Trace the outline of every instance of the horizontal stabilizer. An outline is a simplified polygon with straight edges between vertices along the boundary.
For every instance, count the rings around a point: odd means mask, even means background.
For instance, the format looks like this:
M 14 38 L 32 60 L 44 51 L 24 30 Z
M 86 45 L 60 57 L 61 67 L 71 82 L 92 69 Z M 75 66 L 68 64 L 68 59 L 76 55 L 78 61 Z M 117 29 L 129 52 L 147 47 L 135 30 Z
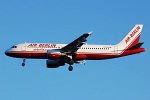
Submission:
M 143 44 L 145 42 L 141 42 L 133 46 L 126 50 L 134 50 L 140 48 Z

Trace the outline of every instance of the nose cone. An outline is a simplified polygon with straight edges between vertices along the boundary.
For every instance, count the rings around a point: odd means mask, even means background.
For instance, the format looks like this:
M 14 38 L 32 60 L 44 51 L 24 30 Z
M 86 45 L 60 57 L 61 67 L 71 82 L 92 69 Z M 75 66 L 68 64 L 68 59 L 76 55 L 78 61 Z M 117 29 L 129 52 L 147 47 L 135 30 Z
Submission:
M 5 53 L 5 55 L 9 56 L 9 50 L 6 50 Z

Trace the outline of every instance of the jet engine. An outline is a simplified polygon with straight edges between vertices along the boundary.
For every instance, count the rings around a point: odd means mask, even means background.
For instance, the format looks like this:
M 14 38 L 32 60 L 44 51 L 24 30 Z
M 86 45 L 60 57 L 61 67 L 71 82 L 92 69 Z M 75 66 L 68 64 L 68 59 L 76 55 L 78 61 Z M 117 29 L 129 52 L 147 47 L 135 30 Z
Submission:
M 57 68 L 57 67 L 65 65 L 65 63 L 54 60 L 46 60 L 47 66 L 47 68 Z
M 50 58 L 58 58 L 64 56 L 66 56 L 66 54 L 60 52 L 60 49 L 56 49 L 52 50 L 47 50 L 47 57 Z

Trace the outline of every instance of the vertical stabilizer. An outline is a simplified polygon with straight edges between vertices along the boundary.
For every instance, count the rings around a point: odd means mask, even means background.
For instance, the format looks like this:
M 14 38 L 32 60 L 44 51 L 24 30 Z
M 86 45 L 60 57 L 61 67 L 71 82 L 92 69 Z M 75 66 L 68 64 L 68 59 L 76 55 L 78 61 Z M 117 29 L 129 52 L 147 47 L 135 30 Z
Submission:
M 127 49 L 137 44 L 138 44 L 142 29 L 143 25 L 138 25 L 140 24 L 134 26 L 134 27 L 125 37 L 118 45 L 117 43 L 118 48 L 121 50 Z

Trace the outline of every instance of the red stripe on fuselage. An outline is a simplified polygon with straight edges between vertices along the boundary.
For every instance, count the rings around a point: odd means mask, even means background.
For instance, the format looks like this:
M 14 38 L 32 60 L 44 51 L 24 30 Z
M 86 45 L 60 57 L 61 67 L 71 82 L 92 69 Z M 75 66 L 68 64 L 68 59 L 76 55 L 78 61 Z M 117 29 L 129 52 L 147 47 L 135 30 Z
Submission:
M 33 58 L 46 59 L 47 55 L 47 52 L 35 51 L 10 51 L 12 52 L 8 52 L 5 54 L 12 57 L 21 58 Z

